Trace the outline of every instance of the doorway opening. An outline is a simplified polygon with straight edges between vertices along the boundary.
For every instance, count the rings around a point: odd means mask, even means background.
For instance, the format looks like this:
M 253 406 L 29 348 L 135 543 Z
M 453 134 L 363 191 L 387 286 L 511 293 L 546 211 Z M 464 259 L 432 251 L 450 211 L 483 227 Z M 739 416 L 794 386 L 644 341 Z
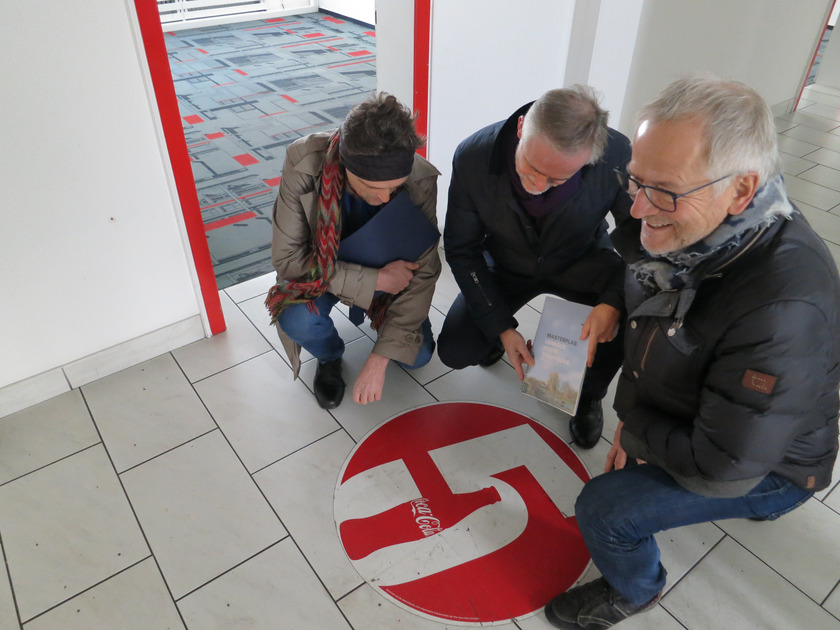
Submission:
M 299 15 L 165 32 L 164 37 L 201 214 L 218 288 L 223 289 L 272 271 L 270 252 L 272 210 L 281 176 L 286 147 L 296 140 L 313 132 L 332 130 L 342 122 L 348 111 L 376 89 L 376 43 L 374 27 L 324 12 L 311 12 Z

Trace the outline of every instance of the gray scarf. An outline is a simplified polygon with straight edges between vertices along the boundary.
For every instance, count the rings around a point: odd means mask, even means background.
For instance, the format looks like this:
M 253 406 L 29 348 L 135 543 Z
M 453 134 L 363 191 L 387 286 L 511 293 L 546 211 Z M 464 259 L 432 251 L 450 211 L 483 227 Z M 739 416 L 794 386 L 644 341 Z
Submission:
M 694 272 L 705 263 L 721 263 L 738 251 L 742 243 L 748 243 L 756 236 L 780 217 L 791 218 L 793 207 L 788 200 L 784 188 L 782 176 L 777 176 L 759 189 L 748 207 L 739 215 L 729 215 L 711 234 L 684 249 L 656 256 L 646 253 L 637 261 L 629 266 L 635 277 L 649 292 L 655 292 L 691 288 L 703 276 Z

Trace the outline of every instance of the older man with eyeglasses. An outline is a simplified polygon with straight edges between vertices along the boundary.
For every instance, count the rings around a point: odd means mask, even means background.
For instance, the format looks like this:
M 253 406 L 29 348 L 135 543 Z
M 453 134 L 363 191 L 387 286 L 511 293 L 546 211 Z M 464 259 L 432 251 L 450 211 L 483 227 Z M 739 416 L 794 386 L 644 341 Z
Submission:
M 557 596 L 546 607 L 546 617 L 556 628 L 603 629 L 657 604 L 667 580 L 653 534 L 680 526 L 729 518 L 776 519 L 829 485 L 838 447 L 838 390 L 840 386 L 840 281 L 832 256 L 798 210 L 788 201 L 780 172 L 773 115 L 759 95 L 743 84 L 707 77 L 694 77 L 675 82 L 640 112 L 630 162 L 617 175 L 633 200 L 631 214 L 642 221 L 640 251 L 634 238 L 617 247 L 628 263 L 625 287 L 628 315 L 625 356 L 614 405 L 621 421 L 603 473 L 585 484 L 575 508 L 578 525 L 601 578 Z

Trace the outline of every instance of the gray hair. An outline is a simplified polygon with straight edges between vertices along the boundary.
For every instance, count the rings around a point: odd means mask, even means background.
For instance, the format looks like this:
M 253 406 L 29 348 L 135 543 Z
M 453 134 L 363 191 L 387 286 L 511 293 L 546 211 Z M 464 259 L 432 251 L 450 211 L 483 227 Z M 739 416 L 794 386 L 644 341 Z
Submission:
M 522 132 L 523 141 L 535 133 L 541 136 L 556 150 L 563 153 L 571 153 L 591 147 L 592 153 L 588 163 L 593 164 L 599 160 L 606 146 L 608 138 L 608 112 L 599 106 L 597 93 L 589 86 L 575 85 L 568 88 L 550 90 L 537 99 L 525 115 Z
M 707 176 L 712 180 L 730 174 L 759 173 L 759 186 L 780 174 L 780 161 L 773 115 L 767 104 L 755 90 L 740 82 L 709 76 L 694 75 L 677 80 L 664 89 L 657 98 L 642 108 L 636 116 L 637 127 L 646 120 L 652 123 L 698 119 L 703 122 L 706 144 L 705 150 L 708 164 Z M 718 190 L 727 185 L 725 181 L 717 185 Z

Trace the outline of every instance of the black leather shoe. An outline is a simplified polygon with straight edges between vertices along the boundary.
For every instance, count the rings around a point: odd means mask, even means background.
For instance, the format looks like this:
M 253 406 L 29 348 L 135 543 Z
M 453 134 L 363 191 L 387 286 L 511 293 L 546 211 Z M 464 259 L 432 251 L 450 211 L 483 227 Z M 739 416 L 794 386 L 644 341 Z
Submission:
M 603 416 L 601 400 L 593 400 L 583 396 L 579 403 L 577 411 L 570 421 L 569 427 L 572 436 L 573 442 L 582 448 L 589 449 L 596 445 L 601 435 L 603 427 Z
M 323 409 L 332 409 L 338 407 L 342 401 L 345 390 L 345 383 L 342 377 L 342 358 L 323 363 L 319 363 L 316 369 L 313 386 L 315 396 L 318 403 Z
M 634 605 L 627 601 L 614 591 L 602 576 L 592 582 L 574 588 L 550 601 L 545 608 L 546 618 L 553 626 L 568 630 L 599 630 L 611 627 L 630 616 L 648 610 L 658 603 L 661 593 L 643 605 Z
M 496 344 L 485 357 L 478 364 L 483 367 L 490 367 L 496 363 L 504 356 L 505 352 L 503 346 L 500 344 Z

